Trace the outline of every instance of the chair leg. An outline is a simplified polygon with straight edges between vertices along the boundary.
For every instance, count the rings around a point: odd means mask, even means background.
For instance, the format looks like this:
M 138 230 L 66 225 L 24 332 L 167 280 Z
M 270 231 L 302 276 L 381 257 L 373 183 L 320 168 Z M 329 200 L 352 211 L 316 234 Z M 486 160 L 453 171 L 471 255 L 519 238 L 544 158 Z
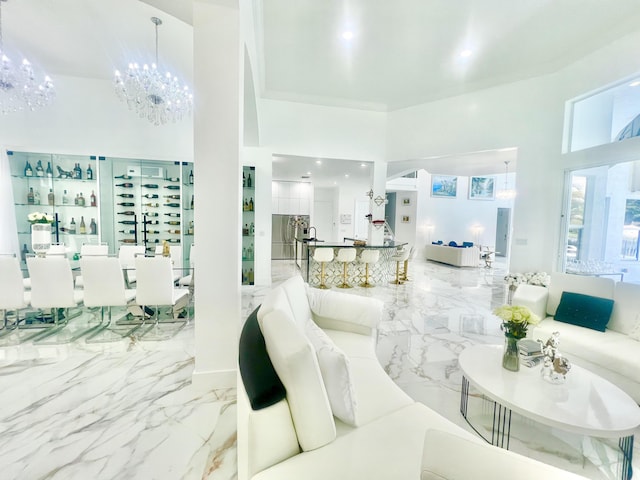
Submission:
M 320 284 L 317 288 L 324 289 L 329 289 L 330 287 L 325 284 L 325 262 L 321 262 Z
M 367 261 L 365 264 L 365 279 L 363 283 L 359 286 L 366 288 L 371 288 L 375 286 L 375 285 L 369 282 L 369 264 Z
M 401 279 L 406 282 L 410 281 L 409 277 L 408 276 L 408 272 L 409 260 L 405 260 L 404 263 L 404 268 Z
M 343 280 L 342 284 L 338 285 L 338 288 L 352 288 L 352 286 L 347 283 L 347 269 L 348 267 L 347 262 L 343 262 Z
M 400 277 L 400 261 L 396 261 L 396 271 L 395 280 L 394 280 L 389 283 L 393 284 L 400 285 L 404 283 Z

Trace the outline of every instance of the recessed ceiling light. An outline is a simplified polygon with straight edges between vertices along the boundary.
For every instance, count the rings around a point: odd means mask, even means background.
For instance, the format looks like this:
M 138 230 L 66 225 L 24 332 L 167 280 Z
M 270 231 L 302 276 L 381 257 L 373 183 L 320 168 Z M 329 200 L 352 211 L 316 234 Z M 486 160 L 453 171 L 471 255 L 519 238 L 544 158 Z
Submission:
M 466 58 L 471 56 L 473 53 L 473 51 L 469 49 L 464 49 L 459 53 L 460 57 Z
M 313 173 L 309 171 L 308 173 L 307 171 L 307 175 L 311 175 Z
M 344 31 L 341 36 L 342 36 L 343 39 L 349 41 L 353 39 L 354 37 L 354 33 L 351 31 Z
M 316 162 L 314 162 L 318 165 L 321 165 L 322 163 L 322 161 L 320 160 L 316 160 Z
M 629 84 L 630 87 L 633 87 L 640 86 L 640 80 L 636 80 Z
M 366 167 L 366 164 L 362 163 L 360 166 L 363 168 Z
M 345 174 L 345 178 L 349 178 L 349 174 Z

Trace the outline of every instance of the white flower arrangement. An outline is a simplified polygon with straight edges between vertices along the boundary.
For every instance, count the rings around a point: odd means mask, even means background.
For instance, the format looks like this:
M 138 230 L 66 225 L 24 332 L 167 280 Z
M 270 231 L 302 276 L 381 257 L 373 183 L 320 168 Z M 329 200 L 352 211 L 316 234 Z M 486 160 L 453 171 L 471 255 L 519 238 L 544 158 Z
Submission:
M 534 285 L 546 287 L 550 284 L 550 276 L 545 272 L 528 272 L 526 273 L 519 273 L 507 274 L 504 279 L 508 286 L 512 286 L 516 287 L 522 284 Z
M 53 216 L 49 214 L 41 212 L 33 212 L 28 215 L 28 221 L 32 224 L 40 223 L 45 224 L 53 224 L 54 220 Z

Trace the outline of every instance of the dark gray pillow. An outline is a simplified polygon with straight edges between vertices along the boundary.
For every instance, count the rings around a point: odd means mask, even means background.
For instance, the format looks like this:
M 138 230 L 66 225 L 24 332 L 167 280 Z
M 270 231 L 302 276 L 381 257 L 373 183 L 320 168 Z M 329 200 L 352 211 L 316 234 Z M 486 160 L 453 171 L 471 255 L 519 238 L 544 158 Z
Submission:
M 614 301 L 610 299 L 592 296 L 571 292 L 563 292 L 554 318 L 558 321 L 592 329 L 599 331 L 604 332 L 612 312 Z
M 258 410 L 266 408 L 285 398 L 286 391 L 275 370 L 267 352 L 264 338 L 260 329 L 257 318 L 257 313 L 260 307 L 258 307 L 248 316 L 241 333 L 239 343 L 239 365 L 242 381 L 253 410 Z

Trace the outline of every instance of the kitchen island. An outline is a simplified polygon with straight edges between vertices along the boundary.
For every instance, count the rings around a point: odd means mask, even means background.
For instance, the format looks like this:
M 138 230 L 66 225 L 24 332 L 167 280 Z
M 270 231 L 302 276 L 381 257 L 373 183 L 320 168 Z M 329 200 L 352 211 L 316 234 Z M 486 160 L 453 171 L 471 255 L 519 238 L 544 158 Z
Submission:
M 364 265 L 357 260 L 364 249 L 375 249 L 380 251 L 380 258 L 377 263 L 369 265 L 369 274 L 371 283 L 375 284 L 386 283 L 394 278 L 396 265 L 390 259 L 398 249 L 408 244 L 407 242 L 387 241 L 380 245 L 359 245 L 355 239 L 345 237 L 343 242 L 326 242 L 316 239 L 296 238 L 296 262 L 302 273 L 303 278 L 311 286 L 318 286 L 320 282 L 320 264 L 312 258 L 316 248 L 330 248 L 334 250 L 334 260 L 325 265 L 325 283 L 329 286 L 336 286 L 342 283 L 343 268 L 342 263 L 335 260 L 339 248 L 356 248 L 357 254 L 357 259 L 349 265 L 347 282 L 355 287 L 364 281 Z

